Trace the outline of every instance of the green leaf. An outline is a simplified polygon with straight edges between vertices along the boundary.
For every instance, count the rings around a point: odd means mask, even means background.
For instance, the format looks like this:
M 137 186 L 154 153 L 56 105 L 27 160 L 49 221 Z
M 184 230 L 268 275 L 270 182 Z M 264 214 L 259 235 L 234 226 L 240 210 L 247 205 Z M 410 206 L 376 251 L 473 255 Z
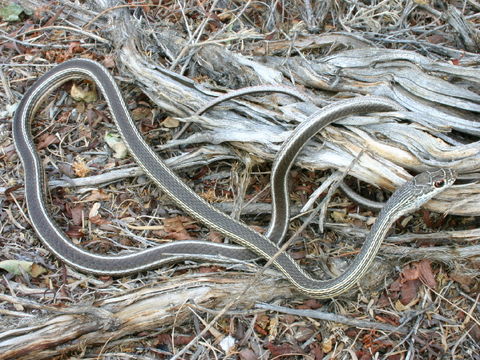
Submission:
M 118 134 L 108 132 L 105 136 L 104 139 L 107 144 L 114 152 L 113 157 L 117 159 L 122 159 L 126 157 L 128 152 L 128 149 L 122 139 Z
M 0 269 L 3 269 L 10 273 L 14 275 L 20 275 L 24 272 L 29 273 L 32 277 L 36 277 L 46 272 L 45 268 L 39 265 L 29 261 L 13 260 L 7 260 L 3 261 L 0 261 Z
M 4 7 L 0 8 L 0 16 L 4 21 L 11 22 L 19 21 L 20 19 L 19 15 L 25 11 L 21 6 L 15 3 L 12 3 Z
M 5 260 L 0 262 L 0 268 L 5 270 L 9 273 L 13 274 L 14 275 L 20 275 L 22 274 L 22 270 L 28 273 L 30 272 L 33 264 L 33 262 L 17 260 Z

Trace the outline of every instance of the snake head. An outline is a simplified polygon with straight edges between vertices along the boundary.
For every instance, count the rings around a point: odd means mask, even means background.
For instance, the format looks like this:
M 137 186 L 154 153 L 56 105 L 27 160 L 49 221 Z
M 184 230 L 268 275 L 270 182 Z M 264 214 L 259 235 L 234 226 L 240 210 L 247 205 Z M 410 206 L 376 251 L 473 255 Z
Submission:
M 418 190 L 418 196 L 427 196 L 429 200 L 430 198 L 443 191 L 454 183 L 457 177 L 456 171 L 452 169 L 443 168 L 433 171 L 428 171 L 421 173 L 417 175 L 411 180 L 414 185 Z
M 423 172 L 415 176 L 410 181 L 406 183 L 394 193 L 396 199 L 392 199 L 398 206 L 399 216 L 409 213 L 419 208 L 428 201 L 451 186 L 455 181 L 457 177 L 456 170 L 451 169 L 442 168 L 437 170 Z

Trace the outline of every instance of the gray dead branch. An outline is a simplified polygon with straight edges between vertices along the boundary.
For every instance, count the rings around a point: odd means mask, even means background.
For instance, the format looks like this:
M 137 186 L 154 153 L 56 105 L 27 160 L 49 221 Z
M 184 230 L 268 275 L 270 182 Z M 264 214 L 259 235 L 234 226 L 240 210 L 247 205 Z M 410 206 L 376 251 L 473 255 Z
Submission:
M 83 351 L 86 347 L 97 346 L 115 346 L 119 340 L 123 346 L 129 342 L 136 343 L 138 338 L 125 336 L 146 331 L 156 331 L 160 333 L 170 328 L 173 323 L 181 323 L 191 316 L 197 306 L 210 309 L 222 309 L 231 297 L 241 294 L 251 283 L 253 276 L 245 273 L 233 273 L 227 274 L 203 274 L 192 276 L 177 276 L 166 279 L 163 283 L 129 292 L 122 292 L 117 296 L 112 296 L 95 303 L 81 306 L 71 306 L 63 309 L 45 305 L 14 296 L 0 295 L 0 301 L 13 304 L 18 308 L 34 309 L 43 316 L 35 315 L 35 320 L 29 317 L 19 320 L 14 327 L 4 324 L 0 331 L 0 359 L 50 359 L 54 357 Z M 247 291 L 237 304 L 238 308 L 248 308 L 259 302 L 268 302 L 280 297 L 288 297 L 292 294 L 287 286 L 280 286 L 270 274 Z
M 480 32 L 473 27 L 471 23 L 467 22 L 458 9 L 453 6 L 449 4 L 447 11 L 445 15 L 448 21 L 456 31 L 458 35 L 459 40 L 465 49 L 469 51 L 476 52 L 480 51 Z
M 190 50 L 199 73 L 208 75 L 218 83 L 234 87 L 265 83 L 272 84 L 284 84 L 291 80 L 309 94 L 314 103 L 299 103 L 284 96 L 268 96 L 250 101 L 243 99 L 226 103 L 200 117 L 186 117 L 204 104 L 212 91 L 177 75 L 172 75 L 141 55 L 138 50 L 139 41 L 129 38 L 119 50 L 127 73 L 139 80 L 144 91 L 154 98 L 158 104 L 184 121 L 192 121 L 198 126 L 194 134 L 184 139 L 170 141 L 163 147 L 207 143 L 221 144 L 227 142 L 262 160 L 271 160 L 292 129 L 320 106 L 354 94 L 386 96 L 397 101 L 407 109 L 399 113 L 351 117 L 338 122 L 344 126 L 331 126 L 321 133 L 323 145 L 318 140 L 309 145 L 298 159 L 298 165 L 313 169 L 346 169 L 363 150 L 365 152 L 352 167 L 350 174 L 372 184 L 392 190 L 410 176 L 407 170 L 417 172 L 438 167 L 453 167 L 462 174 L 479 172 L 479 143 L 476 139 L 480 133 L 480 126 L 477 119 L 480 111 L 480 95 L 473 91 L 480 81 L 479 66 L 460 66 L 433 60 L 409 51 L 379 49 L 368 47 L 342 51 L 323 58 L 306 60 L 302 58 L 247 57 L 214 45 L 198 46 Z M 426 207 L 432 210 L 465 215 L 479 215 L 480 206 L 476 198 L 480 192 L 480 184 L 452 188 Z M 156 37 L 174 56 L 188 46 L 185 41 L 169 31 L 161 32 Z M 335 41 L 334 36 L 328 34 L 331 46 Z M 336 91 L 334 97 L 323 91 Z M 140 38 L 145 38 L 135 29 Z
M 480 96 L 475 90 L 480 82 L 479 57 L 467 55 L 463 60 L 466 65 L 454 65 L 443 61 L 430 59 L 411 51 L 374 48 L 350 35 L 340 34 L 315 35 L 311 38 L 299 36 L 288 46 L 294 49 L 311 46 L 322 49 L 342 44 L 352 49 L 335 52 L 328 56 L 320 58 L 260 56 L 248 56 L 227 50 L 224 46 L 210 42 L 205 44 L 189 42 L 170 29 L 143 29 L 141 20 L 133 18 L 128 12 L 119 9 L 107 13 L 98 20 L 106 30 L 103 37 L 110 40 L 118 53 L 117 61 L 123 70 L 123 75 L 135 80 L 142 89 L 162 110 L 184 122 L 194 122 L 194 132 L 182 139 L 173 139 L 157 150 L 188 145 L 227 144 L 243 151 L 246 157 L 252 157 L 257 161 L 272 161 L 280 146 L 297 124 L 303 121 L 321 106 L 352 96 L 380 95 L 393 99 L 404 107 L 405 111 L 392 113 L 351 116 L 322 131 L 319 137 L 308 145 L 297 160 L 299 166 L 311 169 L 336 169 L 343 171 L 353 163 L 349 174 L 378 187 L 394 190 L 414 173 L 438 167 L 456 168 L 460 174 L 473 174 L 479 172 Z M 292 84 L 309 95 L 313 102 L 302 103 L 283 95 L 267 95 L 233 100 L 220 105 L 201 116 L 191 115 L 214 96 L 222 94 L 230 89 L 257 84 Z M 460 187 L 454 187 L 426 205 L 427 209 L 461 215 L 480 215 L 480 204 L 476 200 L 480 193 L 480 183 Z M 144 49 L 157 48 L 161 54 L 174 62 L 180 55 L 193 66 L 188 78 L 161 66 L 155 54 L 147 58 Z M 196 82 L 190 79 L 198 75 L 206 75 L 219 85 Z M 103 8 L 109 8 L 109 1 L 96 1 Z

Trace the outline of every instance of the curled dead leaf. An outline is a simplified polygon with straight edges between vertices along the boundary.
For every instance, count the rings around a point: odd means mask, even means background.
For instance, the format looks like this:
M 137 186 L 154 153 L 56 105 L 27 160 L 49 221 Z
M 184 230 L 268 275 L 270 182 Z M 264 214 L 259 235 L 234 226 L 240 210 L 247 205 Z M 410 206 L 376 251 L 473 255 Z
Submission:
M 405 282 L 419 279 L 419 273 L 417 268 L 415 267 L 406 267 L 408 268 L 404 268 L 401 274 L 402 282 Z
M 268 342 L 265 346 L 271 353 L 273 357 L 277 358 L 278 357 L 282 357 L 287 356 L 304 354 L 304 350 L 302 349 L 298 346 L 291 344 L 285 343 L 280 345 L 276 345 L 270 342 Z
M 418 290 L 421 286 L 421 282 L 418 280 L 412 280 L 406 282 L 402 284 L 400 292 L 400 301 L 404 306 L 409 307 L 413 305 L 418 301 Z
M 109 195 L 102 189 L 97 189 L 99 190 L 95 190 L 91 191 L 90 196 L 89 194 L 86 198 L 82 199 L 87 202 L 90 201 L 102 201 L 107 200 L 109 199 Z
M 37 150 L 40 150 L 47 147 L 52 144 L 57 144 L 60 142 L 59 138 L 55 135 L 53 134 L 45 133 L 41 135 L 40 134 L 37 144 Z
M 259 357 L 255 354 L 253 350 L 247 348 L 243 348 L 238 354 L 241 360 L 258 360 Z
M 174 128 L 178 127 L 180 123 L 178 119 L 172 117 L 168 117 L 162 122 L 162 126 L 163 126 L 167 128 Z
M 131 111 L 131 115 L 133 119 L 133 120 L 138 121 L 146 119 L 151 119 L 152 117 L 152 111 L 150 108 L 144 107 L 137 107 Z
M 175 217 L 163 219 L 164 226 L 164 230 L 167 234 L 166 235 L 167 238 L 179 240 L 187 240 L 192 239 L 191 235 L 186 231 L 189 229 L 196 229 L 197 225 L 189 218 L 184 216 L 177 216 Z
M 329 338 L 325 339 L 324 340 L 322 343 L 322 351 L 325 353 L 329 353 L 332 351 L 333 347 L 333 338 L 331 335 Z
M 425 285 L 426 285 L 431 288 L 436 288 L 437 284 L 433 272 L 431 265 L 431 262 L 427 259 L 425 259 L 415 264 L 415 266 L 419 273 L 419 277 Z
M 90 103 L 96 101 L 97 97 L 95 89 L 90 89 L 90 87 L 89 86 L 83 87 L 78 86 L 75 84 L 73 84 L 70 93 L 71 97 L 76 101 L 85 101 L 83 102 Z
M 71 225 L 66 232 L 67 235 L 72 238 L 82 238 L 84 235 L 81 226 L 75 225 Z
M 99 202 L 95 202 L 91 208 L 88 215 L 88 216 L 91 221 L 91 218 L 96 217 L 98 214 L 98 210 L 100 209 L 101 205 Z
M 111 69 L 115 67 L 115 57 L 111 55 L 107 55 L 102 62 L 103 66 L 104 66 L 109 69 Z
M 84 214 L 83 213 L 83 208 L 84 210 L 83 204 L 78 204 L 73 206 L 69 203 L 65 203 L 65 208 L 67 215 L 71 218 L 74 225 L 82 225 L 83 221 Z
M 456 282 L 465 287 L 469 287 L 474 282 L 474 278 L 471 276 L 464 274 L 460 272 L 453 272 L 449 274 L 450 279 L 454 280 Z
M 89 217 L 89 221 L 92 223 L 96 225 L 102 225 L 109 224 L 110 222 L 110 221 L 104 218 L 103 218 L 99 215 L 94 215 L 96 216 Z
M 35 278 L 36 277 L 40 276 L 42 274 L 47 272 L 47 270 L 43 267 L 35 263 L 33 263 L 31 267 L 30 272 L 31 276 Z
M 74 162 L 72 167 L 76 176 L 81 177 L 87 177 L 90 172 L 90 170 L 88 166 L 82 158 L 78 157 Z

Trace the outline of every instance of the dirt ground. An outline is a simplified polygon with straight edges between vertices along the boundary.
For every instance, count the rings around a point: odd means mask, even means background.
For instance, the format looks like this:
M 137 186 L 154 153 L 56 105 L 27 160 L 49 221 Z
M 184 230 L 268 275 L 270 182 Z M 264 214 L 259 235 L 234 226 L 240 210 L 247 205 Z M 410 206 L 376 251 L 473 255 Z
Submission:
M 196 193 L 262 233 L 268 225 L 271 196 L 269 186 L 272 156 L 270 149 L 255 148 L 237 141 L 188 143 L 166 148 L 164 144 L 194 135 L 204 124 L 179 121 L 182 106 L 159 106 L 160 100 L 146 90 L 118 56 L 122 45 L 115 36 L 116 12 L 123 12 L 148 40 L 155 39 L 156 33 L 172 32 L 188 44 L 172 54 L 169 46 L 137 44 L 137 51 L 147 59 L 155 59 L 159 65 L 200 84 L 230 88 L 242 88 L 242 73 L 223 73 L 200 61 L 195 51 L 208 44 L 259 62 L 320 59 L 363 43 L 375 48 L 405 50 L 442 63 L 480 71 L 480 3 L 474 0 L 458 1 L 299 1 L 128 1 L 122 5 L 99 1 L 28 1 L 0 1 L 0 78 L 0 310 L 0 359 L 265 359 L 480 359 L 479 222 L 473 211 L 463 216 L 423 209 L 397 220 L 369 273 L 354 290 L 334 299 L 320 300 L 299 293 L 273 268 L 264 268 L 265 262 L 182 261 L 138 274 L 120 277 L 85 274 L 70 267 L 48 252 L 32 228 L 25 201 L 23 170 L 11 136 L 14 110 L 32 82 L 56 64 L 74 58 L 88 58 L 103 64 L 116 78 L 132 116 L 144 138 Z M 123 251 L 134 251 L 171 241 L 199 239 L 222 242 L 225 238 L 184 213 L 139 169 L 118 136 L 105 102 L 90 81 L 68 82 L 48 96 L 34 118 L 32 132 L 49 182 L 47 207 L 58 225 L 75 244 L 93 253 L 113 255 Z M 378 212 L 356 203 L 339 190 L 329 194 L 329 206 L 309 219 L 310 212 L 297 215 L 322 183 L 330 179 L 331 170 L 298 165 L 291 172 L 290 197 L 294 213 L 288 236 L 296 235 L 287 251 L 302 267 L 316 275 L 338 274 L 357 253 Z M 385 201 L 392 191 L 347 176 L 346 182 L 362 195 L 376 201 Z M 327 100 L 339 93 L 302 84 L 298 87 Z M 248 97 L 245 102 L 264 106 L 271 97 Z M 480 165 L 478 153 L 470 155 L 476 171 L 469 172 L 475 181 Z M 461 134 L 461 140 L 475 145 L 479 134 Z M 478 112 L 470 111 L 469 120 L 479 122 Z M 316 206 L 328 192 L 323 190 Z M 335 36 L 333 44 L 325 36 Z

